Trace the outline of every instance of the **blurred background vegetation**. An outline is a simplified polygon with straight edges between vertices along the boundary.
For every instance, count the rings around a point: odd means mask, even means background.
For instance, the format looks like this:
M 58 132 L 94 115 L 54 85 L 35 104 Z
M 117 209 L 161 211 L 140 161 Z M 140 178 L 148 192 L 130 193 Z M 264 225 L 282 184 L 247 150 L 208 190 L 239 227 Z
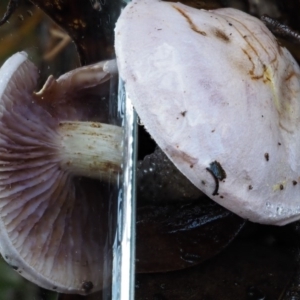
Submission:
M 22 1 L 21 4 L 4 25 L 0 26 L 0 64 L 2 65 L 5 60 L 13 54 L 19 51 L 26 51 L 33 62 L 39 66 L 41 84 L 51 74 L 57 77 L 63 73 L 79 66 L 80 65 L 74 44 L 69 36 L 58 26 L 41 10 L 29 1 Z M 0 16 L 1 18 L 6 10 L 8 1 L 2 0 L 0 3 Z

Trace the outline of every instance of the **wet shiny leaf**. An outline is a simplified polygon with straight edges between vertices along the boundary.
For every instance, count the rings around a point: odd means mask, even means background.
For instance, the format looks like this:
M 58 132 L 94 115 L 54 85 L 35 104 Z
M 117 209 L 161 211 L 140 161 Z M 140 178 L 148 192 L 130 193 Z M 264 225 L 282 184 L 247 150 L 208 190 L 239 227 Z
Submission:
M 225 248 L 228 244 L 238 233 L 246 221 L 229 212 L 218 205 L 207 199 L 204 198 L 198 201 L 186 204 L 165 204 L 140 207 L 137 212 L 137 243 L 136 264 L 137 272 L 145 273 L 152 272 L 162 272 L 181 269 L 200 263 L 215 255 Z
M 287 282 L 292 278 L 295 268 L 294 260 L 288 247 L 282 247 L 282 244 L 276 242 L 276 237 L 267 233 L 261 241 L 256 237 L 259 231 L 264 231 L 264 226 L 259 226 L 252 239 L 246 238 L 237 239 L 224 251 L 213 259 L 201 265 L 179 271 L 155 274 L 137 274 L 136 281 L 135 299 L 140 300 L 153 299 L 200 300 L 230 300 L 234 299 L 255 300 L 279 300 Z

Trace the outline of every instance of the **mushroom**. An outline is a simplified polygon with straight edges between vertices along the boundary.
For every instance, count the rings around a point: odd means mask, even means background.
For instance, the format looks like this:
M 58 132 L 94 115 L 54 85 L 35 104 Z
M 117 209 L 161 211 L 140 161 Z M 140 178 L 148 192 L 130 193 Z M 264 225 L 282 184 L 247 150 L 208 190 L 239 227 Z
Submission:
M 84 120 L 87 116 L 79 102 L 83 94 L 110 78 L 115 70 L 114 60 L 77 69 L 55 80 L 51 75 L 40 92 L 34 93 L 37 84 L 38 70 L 28 59 L 26 53 L 22 52 L 14 55 L 6 61 L 0 70 L 0 251 L 5 260 L 16 270 L 26 278 L 42 287 L 66 293 L 88 294 L 104 287 L 104 268 L 108 255 L 104 247 L 107 236 L 105 193 L 108 188 L 98 182 L 115 182 L 121 169 L 121 149 L 122 129 L 118 126 Z M 78 98 L 73 107 L 70 97 Z
M 300 165 L 298 157 L 300 146 L 300 73 L 299 66 L 287 49 L 278 44 L 276 39 L 261 21 L 245 13 L 231 8 L 217 9 L 212 11 L 198 10 L 179 3 L 165 2 L 157 0 L 133 0 L 123 11 L 116 25 L 115 32 L 115 47 L 120 75 L 125 82 L 126 91 L 146 129 L 179 170 L 197 187 L 219 204 L 242 217 L 253 222 L 282 225 L 298 220 L 300 216 Z

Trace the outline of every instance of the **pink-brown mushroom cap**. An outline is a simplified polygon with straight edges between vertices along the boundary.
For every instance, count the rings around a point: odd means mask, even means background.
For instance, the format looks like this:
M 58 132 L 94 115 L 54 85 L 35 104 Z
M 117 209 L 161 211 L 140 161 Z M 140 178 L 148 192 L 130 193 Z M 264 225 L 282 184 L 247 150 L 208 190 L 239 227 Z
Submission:
M 115 34 L 115 46 L 120 75 L 125 82 L 126 90 L 142 122 L 152 137 L 178 168 L 191 182 L 215 201 L 244 218 L 255 222 L 282 225 L 292 222 L 300 218 L 300 165 L 299 161 L 300 137 L 300 71 L 297 63 L 286 49 L 278 44 L 276 39 L 261 21 L 243 12 L 229 8 L 210 11 L 195 9 L 182 4 L 155 0 L 133 0 L 123 11 L 116 25 Z

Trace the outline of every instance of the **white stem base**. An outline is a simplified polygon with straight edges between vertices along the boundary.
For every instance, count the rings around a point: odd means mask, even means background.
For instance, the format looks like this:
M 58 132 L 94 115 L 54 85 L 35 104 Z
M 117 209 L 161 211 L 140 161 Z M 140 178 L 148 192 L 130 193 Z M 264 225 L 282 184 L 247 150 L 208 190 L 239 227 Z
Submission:
M 61 139 L 60 144 L 61 144 L 60 157 L 61 161 L 60 165 L 62 169 L 67 170 L 76 175 L 100 179 L 107 181 L 115 180 L 117 176 L 121 171 L 122 153 L 121 147 L 122 141 L 122 128 L 118 126 L 93 122 L 78 122 L 74 121 L 70 122 L 66 121 L 59 124 L 59 134 Z

